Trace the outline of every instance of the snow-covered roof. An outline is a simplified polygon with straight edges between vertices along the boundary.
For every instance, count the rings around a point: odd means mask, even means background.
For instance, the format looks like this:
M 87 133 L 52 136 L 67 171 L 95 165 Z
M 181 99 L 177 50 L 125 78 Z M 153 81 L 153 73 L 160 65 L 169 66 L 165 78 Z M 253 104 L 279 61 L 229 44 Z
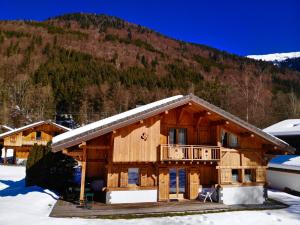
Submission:
M 251 58 L 256 60 L 269 61 L 275 61 L 280 62 L 290 58 L 295 58 L 300 57 L 300 52 L 291 52 L 287 53 L 277 53 L 262 55 L 249 55 L 246 57 Z
M 0 125 L 0 127 L 5 129 L 9 131 L 13 130 L 14 129 L 6 125 Z
M 183 97 L 182 95 L 178 95 L 168 98 L 164 99 L 145 105 L 141 106 L 113 116 L 97 121 L 70 131 L 59 135 L 53 138 L 52 143 L 53 144 L 75 136 L 88 131 L 98 128 L 103 126 L 117 121 L 142 112 L 148 110 L 175 100 Z
M 84 126 L 59 135 L 53 138 L 52 143 L 52 151 L 56 152 L 61 150 L 81 143 L 92 139 L 120 128 L 166 111 L 183 105 L 191 102 L 202 107 L 208 111 L 215 113 L 226 119 L 268 141 L 283 150 L 294 152 L 294 148 L 290 146 L 285 142 L 269 134 L 239 118 L 212 104 L 192 94 L 190 94 L 185 96 L 179 95 L 157 101 L 110 117 Z
M 45 124 L 51 124 L 59 128 L 64 130 L 65 131 L 69 131 L 72 129 L 63 126 L 59 124 L 55 123 L 51 121 L 39 121 L 34 123 L 18 128 L 14 129 L 10 131 L 0 134 L 0 139 L 4 138 L 13 134 L 15 134 L 27 129 L 39 126 Z
M 272 125 L 264 129 L 264 131 L 270 134 L 277 136 L 287 136 L 296 135 L 300 135 L 300 119 L 287 119 L 289 120 L 284 120 L 275 124 Z
M 274 158 L 269 162 L 268 167 L 284 169 L 297 170 L 299 170 L 300 172 L 300 156 L 294 155 L 281 155 Z

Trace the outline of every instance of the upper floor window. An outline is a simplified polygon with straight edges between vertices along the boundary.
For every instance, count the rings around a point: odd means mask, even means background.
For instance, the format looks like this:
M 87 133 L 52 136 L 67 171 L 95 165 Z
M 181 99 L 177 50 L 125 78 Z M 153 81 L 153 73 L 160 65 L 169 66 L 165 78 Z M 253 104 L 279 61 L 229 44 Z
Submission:
M 128 171 L 128 184 L 131 185 L 139 185 L 139 168 L 129 168 Z
M 41 131 L 37 131 L 36 134 L 36 140 L 41 140 L 42 134 L 41 136 Z
M 222 130 L 221 138 L 222 146 L 225 147 L 238 147 L 239 145 L 238 139 L 237 135 L 236 135 L 225 130 Z
M 175 144 L 186 145 L 187 143 L 187 129 L 185 128 L 170 128 L 169 131 L 169 144 Z

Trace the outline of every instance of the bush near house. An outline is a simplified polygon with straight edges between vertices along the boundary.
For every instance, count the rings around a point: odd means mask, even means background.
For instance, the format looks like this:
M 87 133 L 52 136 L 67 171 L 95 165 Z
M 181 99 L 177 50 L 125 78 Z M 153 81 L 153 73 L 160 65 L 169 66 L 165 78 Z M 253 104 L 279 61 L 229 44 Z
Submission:
M 76 161 L 72 158 L 65 155 L 60 152 L 56 153 L 51 152 L 51 148 L 49 144 L 46 146 L 34 145 L 29 154 L 29 155 L 26 167 L 26 176 L 25 180 L 26 186 L 31 186 L 36 185 L 62 193 L 69 187 L 73 180 L 73 168 L 76 164 Z

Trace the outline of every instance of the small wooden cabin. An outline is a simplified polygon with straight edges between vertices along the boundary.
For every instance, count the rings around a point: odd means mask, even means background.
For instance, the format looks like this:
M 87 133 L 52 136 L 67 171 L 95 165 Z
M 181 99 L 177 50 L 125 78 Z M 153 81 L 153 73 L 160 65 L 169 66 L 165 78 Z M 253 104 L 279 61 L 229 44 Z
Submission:
M 269 159 L 268 155 L 274 153 L 286 153 L 295 151 L 289 145 L 225 111 L 191 94 L 186 96 L 179 95 L 148 104 L 108 118 L 92 123 L 57 136 L 53 138 L 52 147 L 53 152 L 60 151 L 75 158 L 80 162 L 82 167 L 80 200 L 84 200 L 86 180 L 101 180 L 104 184 L 100 191 L 104 191 L 106 196 L 106 203 L 125 203 L 167 201 L 173 199 L 196 199 L 203 188 L 214 186 L 218 188 L 218 200 L 226 204 L 256 204 L 264 202 L 264 186 L 266 182 L 266 168 Z
M 70 130 L 70 129 L 50 121 L 41 121 L 34 123 L 0 134 L 0 139 L 2 140 L 4 149 L 4 163 L 6 163 L 6 157 L 7 149 L 13 149 L 13 156 L 15 164 L 19 160 L 26 160 L 29 154 L 30 150 L 34 144 L 43 145 L 47 145 L 48 142 L 52 140 L 53 137 L 57 135 L 65 132 Z

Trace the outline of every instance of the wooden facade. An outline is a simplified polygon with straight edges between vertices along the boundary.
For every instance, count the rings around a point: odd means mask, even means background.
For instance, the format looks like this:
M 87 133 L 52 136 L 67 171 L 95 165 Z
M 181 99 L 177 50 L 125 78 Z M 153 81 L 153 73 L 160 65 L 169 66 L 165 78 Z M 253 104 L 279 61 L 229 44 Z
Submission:
M 286 150 L 256 133 L 219 113 L 212 112 L 197 102 L 189 101 L 171 109 L 165 110 L 148 117 L 143 118 L 101 135 L 91 138 L 82 144 L 71 145 L 63 149 L 64 153 L 76 158 L 82 162 L 82 187 L 86 178 L 90 180 L 97 179 L 103 180 L 105 185 L 101 191 L 148 190 L 157 190 L 157 201 L 167 201 L 174 198 L 197 199 L 200 188 L 214 186 L 247 186 L 264 185 L 266 181 L 266 169 L 268 160 L 267 153 L 277 152 L 286 152 Z M 138 181 L 133 185 L 129 173 L 130 168 L 138 172 Z M 84 200 L 84 187 L 81 193 L 81 200 Z
M 53 137 L 64 132 L 68 131 L 69 129 L 54 123 L 46 121 L 42 121 L 29 125 L 1 134 L 0 136 L 3 142 L 4 150 L 5 152 L 8 149 L 14 149 L 14 159 L 27 159 L 29 154 L 30 150 L 34 144 L 41 145 L 47 145 L 47 143 L 51 141 Z

